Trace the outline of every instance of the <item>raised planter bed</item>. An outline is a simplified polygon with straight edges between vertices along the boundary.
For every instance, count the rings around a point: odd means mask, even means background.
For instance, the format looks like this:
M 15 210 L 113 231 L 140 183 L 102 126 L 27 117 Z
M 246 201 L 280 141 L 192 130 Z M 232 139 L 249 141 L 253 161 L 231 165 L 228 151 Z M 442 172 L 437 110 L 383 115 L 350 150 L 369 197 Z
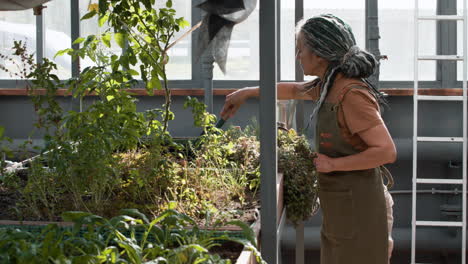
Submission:
M 47 225 L 54 224 L 62 228 L 72 228 L 74 224 L 73 222 L 63 222 L 41 221 L 27 221 L 5 220 L 0 220 L 0 228 L 15 228 L 35 234 L 39 234 Z M 277 190 L 278 197 L 277 201 L 278 223 L 277 221 L 278 228 L 278 232 L 280 232 L 284 223 L 284 215 L 283 186 L 284 183 L 283 174 L 279 173 L 277 176 Z M 235 262 L 237 264 L 258 264 L 257 260 L 253 252 L 244 246 Z M 235 237 L 242 237 L 242 229 L 237 226 L 226 226 L 226 227 L 214 229 L 210 228 L 206 231 L 215 231 L 215 233 L 224 234 Z M 257 244 L 259 245 L 260 237 L 261 217 L 260 216 L 250 225 L 255 235 Z M 230 250 L 230 248 L 216 250 L 225 252 Z M 231 255 L 237 255 L 236 251 L 228 254 Z
M 38 221 L 24 221 L 4 220 L 0 220 L 0 228 L 11 228 L 18 229 L 29 232 L 32 234 L 40 234 L 48 225 L 53 224 L 65 229 L 72 229 L 75 223 L 69 222 L 60 222 Z M 235 260 L 235 264 L 258 264 L 257 259 L 252 251 L 245 247 L 239 247 L 240 245 L 227 242 L 224 246 L 218 247 L 213 253 L 219 254 L 224 258 L 231 258 L 238 256 Z M 221 235 L 225 235 L 236 238 L 244 238 L 240 227 L 236 226 L 228 226 L 220 228 L 209 228 L 204 230 L 210 232 L 214 232 L 214 236 Z M 250 225 L 254 233 L 258 244 L 260 232 L 260 216 L 254 223 Z

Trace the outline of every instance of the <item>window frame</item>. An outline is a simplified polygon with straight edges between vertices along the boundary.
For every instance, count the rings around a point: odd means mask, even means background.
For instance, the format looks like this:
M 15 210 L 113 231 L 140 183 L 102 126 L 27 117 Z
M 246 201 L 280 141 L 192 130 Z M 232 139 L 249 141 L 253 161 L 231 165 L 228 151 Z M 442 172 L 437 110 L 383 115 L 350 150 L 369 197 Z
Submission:
M 462 81 L 453 81 L 456 76 L 457 65 L 449 65 L 450 62 L 437 62 L 436 71 L 436 81 L 424 81 L 420 82 L 420 88 L 447 88 L 462 87 Z M 437 48 L 437 54 L 444 54 L 456 52 L 456 29 L 457 25 L 449 24 L 451 21 L 438 21 L 436 34 Z M 186 80 L 169 80 L 169 88 L 198 89 L 203 88 L 204 73 L 202 69 L 202 60 L 198 60 L 193 56 L 191 56 L 191 78 Z M 378 0 L 366 0 L 365 11 L 366 45 L 371 42 L 372 34 L 366 34 L 371 27 L 378 27 L 378 9 L 368 8 L 378 4 Z M 259 85 L 259 80 L 213 80 L 214 89 L 239 88 Z M 41 61 L 43 57 L 44 39 L 44 15 L 36 15 L 36 45 L 37 49 L 36 56 L 37 61 Z M 79 0 L 71 0 L 70 8 L 71 18 L 71 41 L 79 37 L 80 33 L 80 27 Z M 413 80 L 401 80 L 397 81 L 379 81 L 379 88 L 412 88 L 414 84 Z M 437 14 L 453 14 L 456 10 L 457 0 L 445 0 L 449 3 L 444 5 L 444 1 L 438 0 Z M 12 79 L 0 79 L 0 88 L 23 88 L 26 84 L 24 80 Z M 202 11 L 198 8 L 192 8 L 191 15 L 191 24 L 194 25 L 201 21 L 202 15 Z M 71 61 L 72 77 L 77 77 L 79 74 L 79 61 Z M 296 13 L 303 14 L 303 10 L 298 11 L 297 7 L 304 9 L 303 0 L 296 0 Z M 278 66 L 281 62 L 281 58 L 280 53 L 281 49 L 280 37 L 278 37 Z M 191 41 L 191 54 L 194 54 L 197 49 L 197 41 Z M 280 67 L 278 67 L 278 78 L 282 81 L 295 81 L 281 78 Z M 195 6 L 205 0 L 192 0 L 192 6 Z M 198 39 L 198 31 L 192 32 L 192 39 Z M 144 87 L 143 83 L 139 83 L 136 88 L 140 88 Z M 280 17 L 280 6 L 278 6 L 278 20 Z M 77 48 L 79 44 L 74 44 L 72 48 Z M 278 27 L 278 36 L 280 36 L 280 27 Z

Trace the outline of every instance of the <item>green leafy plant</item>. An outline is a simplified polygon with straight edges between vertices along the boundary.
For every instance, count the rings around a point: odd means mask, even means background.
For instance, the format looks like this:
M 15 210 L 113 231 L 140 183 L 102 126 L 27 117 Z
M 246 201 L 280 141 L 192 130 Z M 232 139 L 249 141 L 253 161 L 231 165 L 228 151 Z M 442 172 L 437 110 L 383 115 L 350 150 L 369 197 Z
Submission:
M 170 208 L 154 219 L 150 221 L 145 215 L 134 209 L 123 210 L 121 215 L 108 219 L 85 212 L 65 212 L 62 216 L 65 221 L 70 221 L 75 224 L 71 229 L 61 228 L 54 224 L 49 225 L 38 235 L 18 229 L 0 228 L 0 262 L 5 263 L 130 263 L 172 263 L 177 264 L 194 263 L 231 263 L 230 260 L 224 259 L 209 252 L 212 247 L 219 245 L 225 241 L 232 241 L 245 246 L 253 251 L 260 263 L 264 263 L 256 247 L 254 232 L 243 223 L 233 222 L 228 224 L 241 226 L 243 233 L 243 238 L 231 237 L 225 234 L 217 235 L 212 231 L 202 231 L 191 218 Z
M 107 30 L 101 37 L 102 43 L 109 47 L 112 45 L 110 41 L 113 35 L 116 42 L 125 52 L 119 57 L 112 60 L 111 66 L 114 71 L 120 67 L 125 71 L 134 75 L 140 75 L 149 93 L 152 93 L 156 89 L 164 89 L 165 93 L 165 99 L 163 121 L 163 131 L 167 130 L 168 122 L 173 119 L 173 114 L 170 110 L 171 100 L 170 91 L 166 71 L 166 65 L 169 60 L 167 53 L 170 47 L 171 41 L 174 34 L 182 28 L 190 24 L 181 17 L 176 17 L 175 9 L 172 8 L 172 0 L 167 0 L 165 6 L 160 8 L 154 8 L 155 0 L 147 0 L 143 1 L 131 0 L 124 0 L 108 1 L 100 0 L 98 10 L 93 9 L 81 19 L 89 19 L 97 15 L 99 16 L 98 21 L 100 25 L 108 23 L 111 29 Z M 139 72 L 131 67 L 136 67 L 139 61 Z M 70 54 L 75 54 L 72 50 Z M 78 51 L 75 56 L 80 54 Z
M 25 45 L 20 42 L 15 42 L 13 54 L 20 57 L 25 66 L 20 72 L 22 78 L 28 80 L 28 89 L 39 118 L 37 128 L 46 130 L 45 140 L 46 144 L 41 157 L 31 168 L 23 194 L 25 201 L 37 201 L 32 203 L 24 201 L 23 205 L 35 214 L 50 217 L 49 211 L 59 205 L 69 207 L 55 194 L 70 194 L 74 209 L 101 212 L 106 208 L 116 187 L 121 185 L 125 180 L 117 169 L 119 160 L 116 154 L 120 151 L 134 151 L 140 144 L 143 136 L 152 136 L 152 142 L 161 144 L 171 139 L 167 132 L 168 122 L 175 117 L 170 110 L 170 90 L 168 89 L 165 68 L 168 59 L 167 52 L 173 34 L 188 23 L 182 18 L 176 18 L 171 1 L 167 1 L 165 8 L 153 9 L 154 1 L 145 1 L 141 6 L 139 1 L 99 1 L 99 9 L 86 14 L 82 19 L 89 19 L 99 13 L 99 26 L 108 22 L 111 27 L 99 35 L 91 35 L 85 38 L 79 38 L 73 42 L 82 46 L 77 49 L 66 49 L 58 52 L 56 56 L 68 54 L 74 59 L 87 57 L 95 64 L 84 69 L 78 77 L 61 83 L 53 71 L 57 69 L 55 64 L 47 59 L 36 65 L 34 61 L 34 56 L 28 53 Z M 140 74 L 150 94 L 155 89 L 162 89 L 161 80 L 166 92 L 166 102 L 161 109 L 153 109 L 147 114 L 136 112 L 136 101 L 127 90 L 136 85 L 138 81 L 132 76 Z M 99 98 L 79 113 L 75 111 L 64 112 L 58 103 L 56 94 L 59 88 L 68 87 L 68 92 L 79 99 L 91 94 Z M 124 52 L 119 55 L 110 53 L 105 47 L 110 47 L 112 36 Z M 45 194 L 42 190 L 46 190 L 50 181 L 58 184 L 59 193 L 52 188 Z M 140 73 L 133 69 L 140 60 Z M 141 178 L 134 174 L 134 178 L 142 183 Z M 172 166 L 166 166 L 164 170 L 169 171 Z M 40 168 L 44 162 L 48 168 Z M 28 188 L 35 185 L 39 188 Z
M 12 140 L 4 135 L 5 131 L 5 127 L 0 126 L 0 182 L 5 176 L 5 165 L 6 167 L 5 159 L 6 157 L 10 157 L 12 156 L 12 152 L 5 142 L 10 143 L 12 142 Z

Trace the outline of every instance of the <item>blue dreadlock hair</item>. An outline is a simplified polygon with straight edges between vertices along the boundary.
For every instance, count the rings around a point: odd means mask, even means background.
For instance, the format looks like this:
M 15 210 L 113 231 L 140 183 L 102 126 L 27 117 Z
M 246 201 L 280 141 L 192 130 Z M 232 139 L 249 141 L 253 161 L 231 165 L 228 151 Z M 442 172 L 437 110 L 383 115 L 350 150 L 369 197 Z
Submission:
M 324 58 L 329 62 L 329 66 L 321 82 L 321 92 L 319 100 L 311 116 L 311 120 L 317 114 L 321 106 L 327 95 L 329 89 L 333 84 L 338 73 L 342 72 L 346 77 L 353 78 L 360 78 L 372 89 L 372 93 L 380 103 L 384 101 L 377 89 L 366 79 L 374 73 L 379 63 L 372 54 L 356 46 L 356 42 L 351 27 L 341 19 L 331 14 L 323 14 L 298 23 L 297 29 L 297 33 L 302 33 L 307 47 L 318 56 Z M 312 85 L 315 85 L 319 82 L 313 82 Z

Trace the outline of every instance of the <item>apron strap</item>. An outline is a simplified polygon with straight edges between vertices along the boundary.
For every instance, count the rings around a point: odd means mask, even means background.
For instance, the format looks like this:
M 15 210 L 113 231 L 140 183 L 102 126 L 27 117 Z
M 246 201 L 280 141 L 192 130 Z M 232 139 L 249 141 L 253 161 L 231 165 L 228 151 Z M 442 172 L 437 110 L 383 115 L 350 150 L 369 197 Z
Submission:
M 381 172 L 381 176 L 384 177 L 385 177 L 387 183 L 385 185 L 388 189 L 392 188 L 394 184 L 394 180 L 392 175 L 388 169 L 384 166 L 383 165 L 379 167 L 379 168 Z

